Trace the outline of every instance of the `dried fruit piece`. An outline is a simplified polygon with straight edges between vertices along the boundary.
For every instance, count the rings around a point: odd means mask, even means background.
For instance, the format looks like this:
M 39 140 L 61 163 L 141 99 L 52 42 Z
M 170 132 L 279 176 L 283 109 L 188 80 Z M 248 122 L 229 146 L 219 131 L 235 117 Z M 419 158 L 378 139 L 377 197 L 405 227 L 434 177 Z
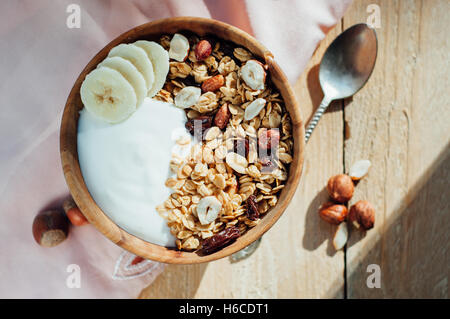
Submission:
M 209 196 L 202 198 L 197 205 L 197 215 L 199 220 L 202 225 L 206 225 L 211 223 L 212 222 L 217 218 L 222 206 L 221 202 L 215 197 L 213 196 Z
M 350 176 L 352 180 L 357 181 L 366 176 L 371 166 L 371 162 L 368 160 L 359 160 L 352 165 L 349 171 L 349 176 Z
M 196 136 L 200 138 L 203 137 L 203 133 L 209 128 L 212 126 L 212 117 L 208 116 L 201 116 L 194 119 L 189 119 L 185 125 L 186 129 L 190 132 L 191 135 Z
M 189 43 L 188 39 L 184 36 L 180 34 L 176 33 L 170 42 L 169 57 L 177 61 L 182 62 L 187 58 L 189 51 Z
M 333 245 L 336 250 L 341 250 L 345 245 L 348 239 L 348 232 L 347 223 L 344 222 L 340 224 L 337 229 L 335 235 L 333 239 Z
M 247 205 L 247 212 L 246 212 L 248 219 L 252 220 L 256 220 L 260 217 L 259 210 L 257 206 L 256 200 L 256 196 L 254 195 L 250 195 L 247 199 L 246 201 Z
M 223 75 L 220 75 L 220 74 L 206 80 L 202 83 L 201 88 L 203 92 L 213 92 L 218 90 L 218 89 L 224 85 L 225 81 Z
M 180 90 L 175 97 L 175 104 L 177 107 L 184 108 L 182 109 L 188 108 L 196 104 L 198 101 L 201 95 L 201 89 L 197 87 L 192 86 L 188 86 Z
M 228 245 L 233 241 L 240 236 L 240 232 L 239 228 L 235 226 L 232 226 L 227 228 L 215 235 L 209 238 L 205 239 L 202 243 L 202 247 L 201 251 L 205 254 L 210 254 Z
M 196 46 L 195 51 L 195 55 L 197 60 L 200 61 L 204 60 L 210 55 L 212 51 L 212 47 L 209 41 L 205 40 L 201 40 Z
M 375 221 L 375 211 L 371 203 L 365 200 L 361 200 L 356 203 L 352 206 L 351 206 L 348 218 L 351 223 L 357 228 L 362 228 L 366 230 L 373 228 Z
M 35 218 L 33 222 L 32 230 L 35 241 L 42 246 L 47 247 L 52 247 L 57 245 L 64 241 L 67 237 L 69 230 L 69 222 L 64 212 L 57 210 L 50 210 L 39 213 Z
M 245 157 L 233 152 L 231 152 L 226 155 L 226 162 L 232 169 L 241 174 L 245 174 L 245 171 L 248 165 L 248 162 Z
M 225 104 L 221 106 L 215 116 L 214 120 L 214 124 L 220 128 L 220 129 L 224 129 L 227 125 L 231 116 L 231 114 L 228 107 L 228 104 Z
M 262 128 L 258 130 L 258 145 L 261 150 L 275 150 L 279 143 L 280 137 L 279 129 L 276 128 L 272 129 Z M 273 153 L 275 152 L 271 152 L 271 154 Z
M 338 202 L 343 203 L 348 202 L 352 198 L 354 190 L 354 185 L 352 179 L 348 175 L 342 174 L 337 175 L 330 178 L 327 184 L 327 189 L 329 194 L 332 199 Z
M 245 120 L 248 121 L 252 119 L 257 116 L 264 107 L 266 103 L 266 100 L 262 98 L 259 98 L 255 100 L 248 105 L 245 110 L 244 117 Z
M 338 225 L 346 219 L 348 211 L 346 207 L 346 206 L 329 202 L 322 205 L 319 210 L 319 214 L 321 218 L 330 223 Z
M 266 73 L 263 66 L 259 61 L 253 60 L 248 60 L 245 64 L 241 69 L 241 77 L 250 88 L 254 90 L 264 90 L 264 85 L 266 77 Z

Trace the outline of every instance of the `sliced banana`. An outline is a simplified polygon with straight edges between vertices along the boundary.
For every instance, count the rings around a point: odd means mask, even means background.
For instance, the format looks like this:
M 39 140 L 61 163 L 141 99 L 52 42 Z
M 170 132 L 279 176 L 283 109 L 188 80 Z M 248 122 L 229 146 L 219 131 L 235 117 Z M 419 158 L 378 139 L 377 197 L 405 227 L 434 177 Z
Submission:
M 131 62 L 139 71 L 144 76 L 146 83 L 147 91 L 153 87 L 154 79 L 154 72 L 152 63 L 149 58 L 144 49 L 143 49 L 132 44 L 121 44 L 113 48 L 112 48 L 107 57 L 112 57 L 117 56 L 121 57 Z
M 160 45 L 156 42 L 143 40 L 139 40 L 133 44 L 143 49 L 144 49 L 152 63 L 154 74 L 155 79 L 152 87 L 148 92 L 148 96 L 151 97 L 155 96 L 163 87 L 165 83 L 167 75 L 169 71 L 169 55 L 167 51 Z
M 136 109 L 137 105 L 137 99 L 135 91 L 130 83 L 117 71 L 108 67 L 103 66 L 94 70 L 87 75 L 81 86 L 80 92 L 82 101 L 86 109 L 95 116 L 110 123 L 117 123 L 122 121 L 129 117 Z
M 180 90 L 175 97 L 175 104 L 177 107 L 185 109 L 194 105 L 197 104 L 198 101 L 201 95 L 201 89 L 197 87 L 192 86 L 188 86 Z
M 103 66 L 108 67 L 117 71 L 131 84 L 135 91 L 137 99 L 137 107 L 139 107 L 142 103 L 147 94 L 146 82 L 143 76 L 132 63 L 125 59 L 118 56 L 107 58 L 97 66 L 99 68 Z

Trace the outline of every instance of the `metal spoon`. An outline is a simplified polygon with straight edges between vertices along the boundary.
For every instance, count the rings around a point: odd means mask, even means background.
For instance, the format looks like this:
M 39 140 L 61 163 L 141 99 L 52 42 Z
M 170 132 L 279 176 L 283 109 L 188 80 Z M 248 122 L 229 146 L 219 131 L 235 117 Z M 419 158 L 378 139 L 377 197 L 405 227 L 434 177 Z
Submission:
M 377 39 L 375 30 L 363 23 L 352 26 L 339 35 L 331 44 L 326 51 L 321 61 L 319 73 L 319 79 L 324 96 L 323 100 L 310 121 L 305 131 L 305 140 L 308 141 L 315 127 L 331 102 L 335 100 L 347 98 L 353 95 L 361 89 L 368 80 L 374 68 L 377 55 Z M 250 256 L 259 246 L 261 238 L 229 257 L 232 262 L 237 262 Z

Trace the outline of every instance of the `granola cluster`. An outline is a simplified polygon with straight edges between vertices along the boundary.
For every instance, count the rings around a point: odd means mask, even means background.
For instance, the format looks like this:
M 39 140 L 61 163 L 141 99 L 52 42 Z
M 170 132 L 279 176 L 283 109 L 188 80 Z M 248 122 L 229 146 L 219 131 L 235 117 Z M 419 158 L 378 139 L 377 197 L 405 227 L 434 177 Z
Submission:
M 184 99 L 187 121 L 186 128 L 197 138 L 192 141 L 183 137 L 177 141 L 178 145 L 191 148 L 188 158 L 173 156 L 170 166 L 174 176 L 167 180 L 166 185 L 174 192 L 156 209 L 168 222 L 172 234 L 176 237 L 177 248 L 190 251 L 208 247 L 207 254 L 222 247 L 211 247 L 220 242 L 230 242 L 224 239 L 228 233 L 233 233 L 233 239 L 258 223 L 263 216 L 275 205 L 288 177 L 289 165 L 292 161 L 293 145 L 291 121 L 280 94 L 266 74 L 266 68 L 251 52 L 230 42 L 214 38 L 200 38 L 194 34 L 184 38 L 190 43 L 184 62 L 171 60 L 169 74 L 164 88 L 156 95 L 157 99 L 171 103 Z M 166 50 L 174 50 L 172 36 L 164 35 L 159 42 Z M 234 231 L 224 231 L 232 226 Z M 262 82 L 258 89 L 253 89 Z

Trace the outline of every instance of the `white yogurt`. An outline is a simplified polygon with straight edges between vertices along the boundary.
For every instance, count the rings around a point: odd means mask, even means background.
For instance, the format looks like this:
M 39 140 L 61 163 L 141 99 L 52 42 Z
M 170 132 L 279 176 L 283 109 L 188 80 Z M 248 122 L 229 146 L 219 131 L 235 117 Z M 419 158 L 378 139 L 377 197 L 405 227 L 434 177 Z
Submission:
M 175 246 L 175 238 L 170 232 L 165 220 L 156 212 L 155 207 L 163 202 L 170 195 L 170 191 L 165 185 L 165 181 L 170 175 L 169 163 L 172 157 L 172 151 L 181 152 L 175 146 L 175 138 L 181 134 L 189 134 L 183 129 L 186 118 L 184 111 L 175 107 L 171 104 L 146 98 L 144 102 L 132 116 L 120 124 L 109 124 L 95 118 L 84 109 L 80 113 L 78 128 L 78 154 L 81 171 L 88 189 L 91 195 L 99 207 L 119 226 L 131 234 L 152 243 L 170 247 Z

